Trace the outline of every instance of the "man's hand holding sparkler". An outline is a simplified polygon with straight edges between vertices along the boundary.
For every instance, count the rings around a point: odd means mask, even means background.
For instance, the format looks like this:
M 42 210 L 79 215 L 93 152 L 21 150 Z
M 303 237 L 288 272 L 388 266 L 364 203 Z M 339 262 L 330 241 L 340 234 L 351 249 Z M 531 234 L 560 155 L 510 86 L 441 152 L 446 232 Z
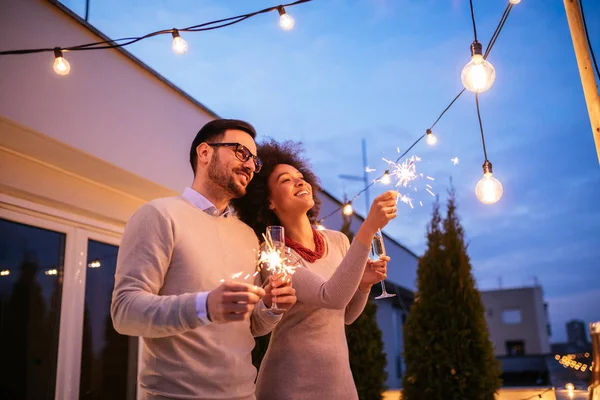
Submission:
M 226 281 L 209 293 L 207 299 L 207 308 L 208 318 L 214 323 L 223 323 L 237 321 L 248 320 L 255 306 L 265 294 L 265 289 L 251 284 L 231 281 Z

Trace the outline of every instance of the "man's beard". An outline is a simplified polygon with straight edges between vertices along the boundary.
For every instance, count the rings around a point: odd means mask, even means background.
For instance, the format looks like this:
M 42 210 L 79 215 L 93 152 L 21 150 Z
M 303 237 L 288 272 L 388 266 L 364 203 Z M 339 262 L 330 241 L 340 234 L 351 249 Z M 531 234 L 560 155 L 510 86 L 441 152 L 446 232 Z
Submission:
M 238 183 L 234 179 L 234 171 L 230 173 L 223 168 L 225 167 L 221 164 L 218 152 L 214 152 L 211 158 L 211 161 L 208 168 L 208 177 L 214 185 L 221 188 L 233 198 L 238 198 L 243 197 L 246 193 L 246 187 Z M 248 174 L 249 178 L 251 176 L 251 172 L 242 167 L 240 170 Z

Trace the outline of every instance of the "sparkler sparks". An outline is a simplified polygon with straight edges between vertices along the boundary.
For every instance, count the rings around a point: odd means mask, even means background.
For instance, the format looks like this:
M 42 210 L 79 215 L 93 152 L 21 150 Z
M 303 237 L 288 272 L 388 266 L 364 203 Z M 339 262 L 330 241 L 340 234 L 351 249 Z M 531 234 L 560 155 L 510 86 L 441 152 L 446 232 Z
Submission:
M 411 197 L 406 193 L 407 191 L 418 192 L 416 181 L 422 179 L 434 181 L 435 179 L 422 173 L 417 173 L 416 163 L 422 160 L 417 156 L 412 156 L 401 163 L 397 163 L 386 159 L 383 159 L 389 166 L 382 178 L 377 181 L 385 183 L 384 178 L 392 178 L 396 180 L 395 188 L 405 188 L 404 193 L 400 193 L 397 200 L 406 204 L 413 208 L 414 208 L 413 202 L 415 199 Z M 432 185 L 426 184 L 425 191 L 434 196 Z M 419 205 L 423 206 L 422 201 L 419 201 Z
M 382 159 L 390 165 L 389 171 L 389 175 L 395 178 L 397 181 L 396 187 L 402 186 L 403 187 L 407 187 L 411 181 L 417 179 L 416 168 L 415 162 L 420 161 L 420 157 L 413 156 L 399 164 L 389 160 Z
M 282 254 L 282 250 L 286 249 L 284 245 L 280 247 L 275 245 L 270 235 L 263 234 L 264 242 L 261 248 L 257 262 L 257 266 L 259 270 L 263 268 L 270 272 L 273 275 L 283 274 L 283 276 L 293 275 L 296 268 L 296 263 L 291 260 L 286 254 Z

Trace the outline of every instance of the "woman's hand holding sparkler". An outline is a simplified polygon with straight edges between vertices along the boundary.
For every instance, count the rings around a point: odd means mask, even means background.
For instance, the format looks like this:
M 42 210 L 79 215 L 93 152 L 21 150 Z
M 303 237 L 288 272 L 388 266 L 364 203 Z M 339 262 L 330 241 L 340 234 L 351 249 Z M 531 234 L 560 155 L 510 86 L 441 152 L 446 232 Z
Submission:
M 397 191 L 389 190 L 376 197 L 372 204 L 368 215 L 356 234 L 356 239 L 367 246 L 370 247 L 373 238 L 376 232 L 386 226 L 388 222 L 396 217 L 398 192 Z

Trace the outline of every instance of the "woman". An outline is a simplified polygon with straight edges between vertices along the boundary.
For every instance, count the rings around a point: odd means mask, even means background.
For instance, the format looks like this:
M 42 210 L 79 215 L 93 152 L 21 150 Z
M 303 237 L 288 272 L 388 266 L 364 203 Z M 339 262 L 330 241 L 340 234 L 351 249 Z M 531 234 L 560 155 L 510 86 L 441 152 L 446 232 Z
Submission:
M 358 231 L 351 246 L 345 234 L 335 231 L 314 229 L 320 203 L 316 197 L 319 188 L 317 179 L 300 155 L 302 151 L 299 143 L 270 141 L 259 145 L 258 155 L 263 162 L 263 168 L 248 185 L 246 196 L 235 201 L 234 205 L 240 219 L 252 227 L 260 239 L 268 225 L 280 225 L 285 227 L 286 244 L 299 259 L 302 267 L 296 269 L 293 279 L 297 302 L 284 316 L 272 333 L 268 349 L 261 365 L 257 382 L 257 400 L 315 399 L 342 400 L 358 399 L 350 368 L 344 325 L 352 323 L 364 309 L 371 286 L 385 278 L 387 258 L 372 263 L 368 258 L 371 242 L 376 231 L 384 226 L 396 216 L 396 192 L 389 191 L 376 198 L 367 217 Z

